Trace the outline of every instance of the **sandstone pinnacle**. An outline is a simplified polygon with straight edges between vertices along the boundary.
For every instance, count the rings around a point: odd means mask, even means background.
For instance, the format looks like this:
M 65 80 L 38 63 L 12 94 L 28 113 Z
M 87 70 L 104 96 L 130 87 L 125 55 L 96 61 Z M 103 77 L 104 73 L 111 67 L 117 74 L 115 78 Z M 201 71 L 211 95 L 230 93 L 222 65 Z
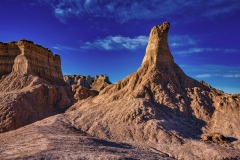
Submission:
M 168 31 L 170 27 L 170 23 L 168 22 L 164 22 L 162 25 L 154 26 L 151 30 L 149 38 L 148 45 L 146 49 L 146 54 L 143 60 L 142 65 L 142 66 L 149 65 L 147 66 L 152 65 L 156 66 L 158 65 L 173 64 L 174 62 L 173 58 L 170 52 L 170 50 L 168 44 Z
M 179 66 L 174 61 L 168 45 L 168 34 L 170 23 L 166 22 L 161 25 L 155 26 L 151 30 L 145 56 L 139 69 L 114 85 L 109 85 L 101 91 L 98 96 L 82 101 L 78 101 L 67 111 L 70 119 L 74 120 L 73 124 L 75 128 L 80 129 L 90 135 L 112 140 L 129 142 L 132 141 L 140 143 L 151 143 L 155 145 L 161 144 L 168 145 L 166 152 L 172 147 L 174 152 L 176 146 L 180 146 L 182 153 L 185 153 L 185 149 L 182 145 L 186 139 L 198 139 L 203 132 L 214 132 L 217 128 L 217 132 L 221 131 L 222 136 L 231 133 L 215 125 L 220 119 L 224 110 L 238 110 L 239 102 L 228 96 L 217 92 L 211 88 L 187 76 Z M 238 128 L 234 126 L 234 131 L 239 137 Z M 228 123 L 223 122 L 224 128 L 228 128 Z M 208 160 L 211 155 L 205 156 Z M 199 155 L 195 150 L 194 155 Z M 202 145 L 200 141 L 198 145 Z M 88 117 L 93 117 L 94 114 L 94 119 Z M 188 159 L 186 155 L 185 159 Z

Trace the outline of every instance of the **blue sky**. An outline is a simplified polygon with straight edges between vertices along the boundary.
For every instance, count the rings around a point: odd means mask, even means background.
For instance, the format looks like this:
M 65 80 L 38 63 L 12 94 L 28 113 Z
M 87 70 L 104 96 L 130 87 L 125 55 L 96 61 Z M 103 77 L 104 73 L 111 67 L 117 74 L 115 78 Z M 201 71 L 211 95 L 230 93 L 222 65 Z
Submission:
M 150 30 L 154 26 L 167 21 L 171 22 L 171 27 L 169 31 L 169 43 L 170 49 L 175 61 L 184 71 L 189 76 L 197 80 L 203 80 L 210 84 L 211 86 L 229 93 L 240 93 L 240 0 L 196 0 L 192 1 L 182 0 L 116 0 L 112 1 L 108 0 L 1 0 L 0 7 L 1 22 L 0 29 L 0 41 L 4 42 L 17 41 L 21 39 L 28 39 L 49 49 L 61 56 L 63 74 L 80 74 L 93 76 L 99 74 L 105 74 L 109 76 L 111 81 L 115 83 L 138 69 L 144 56 Z

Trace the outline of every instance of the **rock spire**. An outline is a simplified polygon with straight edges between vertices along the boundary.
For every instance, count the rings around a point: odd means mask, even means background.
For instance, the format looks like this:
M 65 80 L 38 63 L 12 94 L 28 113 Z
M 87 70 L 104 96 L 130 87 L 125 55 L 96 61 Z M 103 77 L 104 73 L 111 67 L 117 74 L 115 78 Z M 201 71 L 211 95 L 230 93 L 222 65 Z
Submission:
M 215 117 L 222 117 L 222 113 L 227 114 L 223 111 L 232 109 L 239 112 L 239 102 L 227 95 L 217 92 L 208 86 L 201 83 L 186 75 L 178 65 L 174 61 L 168 45 L 168 32 L 170 27 L 170 23 L 166 22 L 161 25 L 155 26 L 151 30 L 145 56 L 143 60 L 142 64 L 136 72 L 129 75 L 125 78 L 114 85 L 110 85 L 103 89 L 96 97 L 87 99 L 86 101 L 80 101 L 76 103 L 68 110 L 68 114 L 75 127 L 93 136 L 124 142 L 128 142 L 132 141 L 144 144 L 149 143 L 153 146 L 157 145 L 167 152 L 172 154 L 176 149 L 177 145 L 181 151 L 177 151 L 181 154 L 185 154 L 186 150 L 181 144 L 187 143 L 185 139 L 194 139 L 199 140 L 197 147 L 202 145 L 200 138 L 201 134 L 207 132 L 219 132 L 223 135 L 230 135 L 230 131 L 225 130 L 218 127 L 227 128 L 229 123 L 221 123 L 221 125 L 217 125 L 220 118 Z M 240 135 L 236 126 L 237 123 L 233 123 L 234 129 L 232 136 L 239 137 Z M 200 155 L 207 159 L 211 159 L 212 154 L 206 156 L 193 151 L 195 155 Z M 219 148 L 220 157 L 224 157 L 226 154 L 221 152 Z M 198 149 L 204 150 L 204 147 L 198 147 Z M 192 146 L 192 140 L 188 143 Z M 185 155 L 184 159 L 190 158 Z M 240 118 L 234 118 L 236 121 Z M 174 153 L 176 157 L 181 158 Z M 88 118 L 94 116 L 94 118 Z M 232 114 L 232 112 L 227 113 Z
M 151 30 L 149 37 L 148 46 L 147 44 L 146 52 L 145 56 L 143 60 L 142 64 L 145 68 L 145 65 L 153 65 L 157 66 L 158 65 L 173 64 L 174 62 L 173 58 L 170 52 L 170 50 L 168 44 L 168 31 L 170 28 L 170 23 L 168 22 L 164 22 L 162 25 L 154 26 Z

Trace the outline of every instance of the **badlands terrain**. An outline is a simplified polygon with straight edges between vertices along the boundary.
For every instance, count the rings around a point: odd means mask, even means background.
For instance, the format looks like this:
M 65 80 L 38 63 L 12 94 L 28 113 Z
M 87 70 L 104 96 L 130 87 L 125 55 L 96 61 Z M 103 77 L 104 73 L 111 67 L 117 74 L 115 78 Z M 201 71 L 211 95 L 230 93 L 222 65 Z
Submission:
M 49 50 L 30 41 L 24 40 L 8 43 L 0 43 L 0 142 L 0 159 L 240 159 L 240 130 L 239 126 L 240 120 L 240 95 L 230 95 L 213 88 L 204 81 L 199 82 L 187 76 L 175 62 L 168 45 L 168 32 L 170 28 L 170 23 L 166 22 L 161 25 L 155 26 L 151 29 L 145 56 L 138 70 L 115 84 L 111 84 L 107 75 L 100 75 L 95 77 L 76 75 L 62 76 L 60 56 L 54 54 Z

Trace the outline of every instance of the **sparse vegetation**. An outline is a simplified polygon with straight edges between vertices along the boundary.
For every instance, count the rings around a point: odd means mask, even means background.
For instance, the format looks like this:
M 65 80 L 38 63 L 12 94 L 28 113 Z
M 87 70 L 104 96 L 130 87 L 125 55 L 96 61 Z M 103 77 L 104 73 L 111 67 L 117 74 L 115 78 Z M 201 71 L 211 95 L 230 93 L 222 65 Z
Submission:
M 203 141 L 206 141 L 215 143 L 219 144 L 228 143 L 228 138 L 227 138 L 221 134 L 219 133 L 206 133 L 208 134 L 203 134 L 201 137 Z
M 235 98 L 236 98 L 240 99 L 240 93 L 236 94 L 233 94 L 232 97 Z

